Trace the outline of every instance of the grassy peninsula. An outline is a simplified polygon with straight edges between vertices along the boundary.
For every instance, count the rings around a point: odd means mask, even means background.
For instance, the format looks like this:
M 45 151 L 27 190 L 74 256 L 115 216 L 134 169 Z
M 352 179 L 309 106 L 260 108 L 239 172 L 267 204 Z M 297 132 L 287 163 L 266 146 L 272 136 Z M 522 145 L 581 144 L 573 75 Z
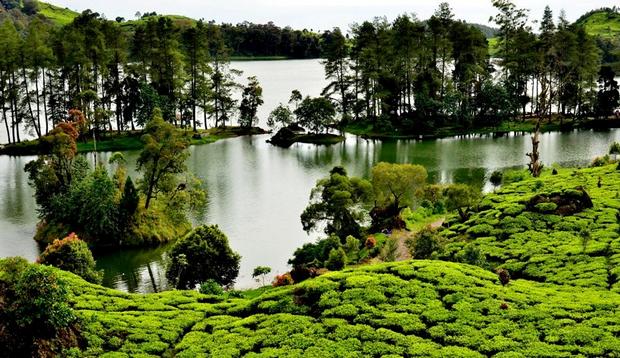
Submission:
M 105 152 L 133 150 L 140 150 L 144 147 L 144 143 L 141 139 L 143 131 L 131 131 L 129 132 L 108 132 L 101 134 L 101 136 L 96 142 L 91 139 L 77 142 L 77 153 L 84 153 L 97 151 L 100 152 Z M 258 127 L 248 127 L 250 128 L 231 126 L 217 127 L 193 132 L 190 130 L 177 130 L 181 133 L 190 136 L 190 145 L 199 145 L 213 143 L 219 140 L 238 137 L 241 136 L 265 134 L 269 132 Z M 44 148 L 40 145 L 40 141 L 35 139 L 30 141 L 25 141 L 18 143 L 5 145 L 0 148 L 0 154 L 11 155 L 36 155 L 44 153 Z

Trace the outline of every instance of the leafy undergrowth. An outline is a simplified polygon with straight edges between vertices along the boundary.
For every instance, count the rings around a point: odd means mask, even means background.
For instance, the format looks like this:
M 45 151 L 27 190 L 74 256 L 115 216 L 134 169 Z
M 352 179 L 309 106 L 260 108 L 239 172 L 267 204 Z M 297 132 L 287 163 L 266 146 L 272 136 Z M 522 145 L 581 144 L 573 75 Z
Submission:
M 103 355 L 112 357 L 176 355 L 182 357 L 212 356 L 217 357 L 257 356 L 270 357 L 286 356 L 323 357 L 337 356 L 360 357 L 403 356 L 495 357 L 605 356 L 620 355 L 620 295 L 612 291 L 551 285 L 515 279 L 503 287 L 495 274 L 475 266 L 437 261 L 408 261 L 368 266 L 331 273 L 296 285 L 271 289 L 254 298 L 221 298 L 188 291 L 175 291 L 146 295 L 127 294 L 86 283 L 72 274 L 63 274 L 70 284 L 74 308 L 84 323 L 84 334 L 89 347 L 81 353 L 86 356 Z
M 577 170 L 571 169 L 560 169 L 558 175 L 552 175 L 549 170 L 539 179 L 528 179 L 507 185 L 498 192 L 487 195 L 483 200 L 477 212 L 466 222 L 461 224 L 454 217 L 449 228 L 442 233 L 450 241 L 439 258 L 458 261 L 462 257 L 468 245 L 474 245 L 485 257 L 491 269 L 500 266 L 509 270 L 511 275 L 537 281 L 565 285 L 602 288 L 620 292 L 620 172 L 615 165 L 601 167 Z M 582 186 L 592 199 L 593 207 L 574 214 L 561 216 L 554 213 L 555 203 L 544 203 L 528 209 L 528 201 L 537 194 L 549 195 L 577 195 L 574 189 Z

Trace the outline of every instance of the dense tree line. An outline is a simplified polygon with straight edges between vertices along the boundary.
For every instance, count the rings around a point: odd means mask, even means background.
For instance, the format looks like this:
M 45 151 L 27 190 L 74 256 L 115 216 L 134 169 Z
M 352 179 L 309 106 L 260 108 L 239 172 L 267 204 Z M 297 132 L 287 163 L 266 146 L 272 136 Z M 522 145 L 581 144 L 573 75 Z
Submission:
M 301 30 L 295 30 L 289 27 L 280 28 L 271 22 L 264 24 L 256 24 L 248 22 L 244 22 L 236 25 L 228 24 L 222 24 L 220 28 L 227 45 L 231 50 L 234 56 L 281 56 L 299 59 L 312 58 L 317 58 L 321 56 L 320 36 L 316 33 L 310 30 L 305 29 Z
M 401 15 L 391 23 L 382 18 L 353 26 L 351 41 L 337 28 L 322 35 L 325 73 L 329 83 L 322 94 L 335 102 L 342 116 L 343 125 L 353 122 L 370 122 L 376 127 L 389 132 L 393 128 L 419 132 L 443 126 L 459 126 L 463 127 L 497 125 L 504 120 L 528 116 L 546 117 L 554 113 L 577 118 L 611 115 L 609 109 L 618 107 L 617 103 L 602 103 L 617 92 L 617 86 L 612 83 L 614 74 L 609 68 L 601 67 L 601 55 L 594 38 L 590 37 L 582 26 L 568 23 L 562 14 L 556 22 L 550 9 L 546 9 L 537 35 L 528 24 L 527 11 L 518 8 L 509 0 L 494 0 L 493 4 L 499 12 L 492 20 L 499 26 L 499 59 L 489 58 L 488 42 L 483 33 L 476 27 L 454 19 L 454 15 L 447 3 L 442 3 L 434 15 L 427 21 L 421 21 L 410 15 Z
M 200 21 L 190 27 L 181 27 L 168 17 L 150 16 L 136 25 L 132 33 L 126 32 L 118 22 L 107 20 L 97 13 L 86 10 L 63 28 L 54 26 L 36 16 L 24 26 L 19 22 L 5 20 L 0 25 L 0 44 L 4 49 L 4 55 L 0 61 L 0 103 L 2 107 L 1 119 L 10 142 L 20 142 L 24 128 L 40 139 L 64 119 L 68 110 L 77 109 L 85 115 L 87 130 L 80 132 L 84 135 L 98 135 L 101 131 L 141 129 L 152 116 L 154 107 L 162 108 L 164 118 L 179 127 L 206 128 L 209 122 L 219 127 L 230 124 L 234 114 L 241 111 L 245 117 L 244 124 L 253 124 L 256 108 L 262 103 L 260 86 L 254 78 L 249 79 L 251 86 L 244 91 L 236 79 L 240 72 L 230 68 L 230 52 L 220 26 Z M 243 92 L 244 103 L 238 103 L 235 97 L 236 91 Z

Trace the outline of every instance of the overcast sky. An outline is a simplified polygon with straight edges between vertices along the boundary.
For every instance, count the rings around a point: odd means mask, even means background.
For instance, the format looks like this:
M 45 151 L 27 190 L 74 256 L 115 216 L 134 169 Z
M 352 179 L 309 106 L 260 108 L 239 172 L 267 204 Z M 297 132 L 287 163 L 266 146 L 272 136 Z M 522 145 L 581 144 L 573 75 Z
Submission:
M 214 20 L 218 23 L 224 22 L 235 23 L 246 21 L 261 23 L 272 21 L 278 25 L 319 30 L 323 30 L 338 26 L 347 30 L 352 23 L 371 19 L 376 16 L 387 16 L 390 20 L 401 13 L 414 13 L 421 19 L 427 19 L 438 6 L 441 0 L 285 0 L 112 0 L 50 0 L 54 4 L 66 7 L 80 12 L 87 8 L 105 14 L 107 18 L 112 19 L 118 16 L 133 20 L 135 12 L 155 11 L 161 14 L 174 14 L 183 15 L 198 19 Z M 601 7 L 618 5 L 618 0 L 515 0 L 516 5 L 530 10 L 530 18 L 539 19 L 546 4 L 550 5 L 556 16 L 564 9 L 569 20 L 573 21 L 589 10 Z M 449 0 L 457 18 L 472 22 L 488 24 L 489 17 L 496 13 L 489 0 Z

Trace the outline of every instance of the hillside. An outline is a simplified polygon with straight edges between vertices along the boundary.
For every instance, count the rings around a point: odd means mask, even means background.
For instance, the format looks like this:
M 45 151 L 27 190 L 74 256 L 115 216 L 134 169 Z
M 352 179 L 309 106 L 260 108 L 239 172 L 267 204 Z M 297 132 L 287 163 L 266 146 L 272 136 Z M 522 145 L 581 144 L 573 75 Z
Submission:
M 588 13 L 582 16 L 576 23 L 585 26 L 590 35 L 607 39 L 618 40 L 620 35 L 620 13 L 618 10 L 610 9 L 600 9 Z
M 620 171 L 613 165 L 582 170 L 560 169 L 556 176 L 547 171 L 540 180 L 518 173 L 509 176 L 513 183 L 485 197 L 477 212 L 463 225 L 452 218 L 443 234 L 448 242 L 440 258 L 461 261 L 468 256 L 467 244 L 475 245 L 485 256 L 477 259 L 478 266 L 454 262 L 417 260 L 357 267 L 330 273 L 297 285 L 209 296 L 190 291 L 175 291 L 146 295 L 127 294 L 87 283 L 73 274 L 61 273 L 70 286 L 70 302 L 83 322 L 85 346 L 79 355 L 116 357 L 176 355 L 180 357 L 210 356 L 225 357 L 249 356 L 254 357 L 296 356 L 313 357 L 347 356 L 352 357 L 413 356 L 460 357 L 502 357 L 619 356 L 620 286 L 618 281 L 620 264 L 619 209 Z M 491 269 L 505 266 L 514 278 L 505 287 Z M 591 197 L 591 209 L 584 195 L 576 186 L 582 187 Z M 556 201 L 558 195 L 582 201 Z
M 71 23 L 76 16 L 80 15 L 76 12 L 67 8 L 63 8 L 47 3 L 43 2 L 39 2 L 39 8 L 38 13 L 48 19 L 54 23 L 62 26 Z
M 72 304 L 85 322 L 85 335 L 88 345 L 84 353 L 89 356 L 119 352 L 108 357 L 123 357 L 136 354 L 164 355 L 173 353 L 181 357 L 211 356 L 224 357 L 275 357 L 279 356 L 318 357 L 344 356 L 359 357 L 401 356 L 482 357 L 564 356 L 581 354 L 585 356 L 620 355 L 620 339 L 617 335 L 617 323 L 620 318 L 620 294 L 604 290 L 552 286 L 524 280 L 515 280 L 504 288 L 495 274 L 474 266 L 436 261 L 414 261 L 376 265 L 331 273 L 298 285 L 272 289 L 256 298 L 222 298 L 180 291 L 148 295 L 131 295 L 85 283 L 73 275 L 66 274 L 73 288 Z
M 456 260 L 464 255 L 467 244 L 471 244 L 485 255 L 488 266 L 493 269 L 500 267 L 507 268 L 513 276 L 541 282 L 593 288 L 610 289 L 620 293 L 620 174 L 615 165 L 578 170 L 560 169 L 558 175 L 552 175 L 548 170 L 541 180 L 526 180 L 507 185 L 500 192 L 487 195 L 480 205 L 479 211 L 463 224 L 454 221 L 451 227 L 442 234 L 450 241 L 442 257 L 443 259 Z M 593 207 L 571 214 L 563 211 L 579 202 L 581 193 L 577 188 L 584 188 L 591 198 Z M 534 204 L 541 198 L 572 200 L 571 204 L 561 203 L 563 207 L 551 202 Z

